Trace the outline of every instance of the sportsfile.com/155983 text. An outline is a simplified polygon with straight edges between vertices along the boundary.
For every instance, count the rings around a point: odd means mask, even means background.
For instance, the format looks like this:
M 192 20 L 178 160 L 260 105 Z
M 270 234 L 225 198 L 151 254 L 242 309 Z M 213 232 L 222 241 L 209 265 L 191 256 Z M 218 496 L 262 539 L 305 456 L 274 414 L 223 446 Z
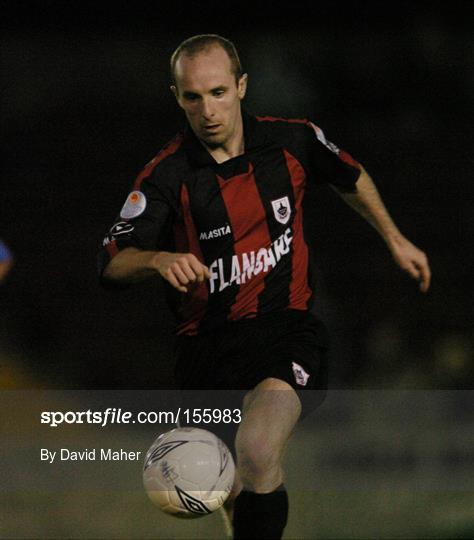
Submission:
M 205 408 L 179 408 L 174 411 L 143 411 L 136 413 L 118 408 L 108 408 L 104 410 L 93 411 L 89 409 L 85 411 L 41 411 L 41 423 L 53 427 L 57 427 L 63 424 L 93 424 L 103 427 L 107 425 L 130 424 L 182 424 L 237 424 L 241 422 L 241 410 L 237 408 L 231 409 Z

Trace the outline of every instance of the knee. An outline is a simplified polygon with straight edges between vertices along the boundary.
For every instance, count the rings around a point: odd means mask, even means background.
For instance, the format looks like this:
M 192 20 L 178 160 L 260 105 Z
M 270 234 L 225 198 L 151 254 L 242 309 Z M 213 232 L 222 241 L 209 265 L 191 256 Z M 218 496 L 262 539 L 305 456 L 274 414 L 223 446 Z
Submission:
M 258 477 L 270 472 L 279 467 L 280 463 L 280 452 L 262 437 L 242 438 L 237 437 L 236 444 L 237 457 L 239 469 L 244 477 Z

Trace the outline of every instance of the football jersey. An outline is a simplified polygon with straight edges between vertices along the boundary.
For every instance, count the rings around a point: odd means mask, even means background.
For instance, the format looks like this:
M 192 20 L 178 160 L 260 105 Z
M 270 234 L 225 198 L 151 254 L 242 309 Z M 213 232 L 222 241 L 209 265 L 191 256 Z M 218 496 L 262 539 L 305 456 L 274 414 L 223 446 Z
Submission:
M 132 246 L 140 249 L 192 253 L 209 268 L 211 277 L 188 293 L 179 293 L 167 283 L 168 299 L 179 321 L 177 333 L 191 335 L 214 329 L 226 322 L 255 317 L 287 309 L 309 310 L 312 297 L 309 248 L 304 234 L 303 217 L 303 199 L 310 184 L 331 183 L 342 191 L 353 192 L 360 173 L 360 166 L 350 155 L 326 140 L 323 131 L 308 120 L 292 120 L 270 117 L 255 117 L 243 111 L 245 153 L 219 164 L 199 141 L 189 127 L 176 135 L 140 173 L 118 217 L 104 240 L 99 259 L 99 272 L 103 270 L 113 256 L 123 249 Z

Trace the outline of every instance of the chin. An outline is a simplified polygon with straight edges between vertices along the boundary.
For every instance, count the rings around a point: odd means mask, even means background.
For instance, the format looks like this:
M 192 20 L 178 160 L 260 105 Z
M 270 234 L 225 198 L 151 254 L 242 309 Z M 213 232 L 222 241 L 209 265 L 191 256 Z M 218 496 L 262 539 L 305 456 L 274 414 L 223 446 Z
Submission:
M 211 147 L 217 147 L 221 145 L 225 142 L 225 138 L 221 135 L 210 135 L 212 136 L 207 136 L 202 138 L 202 141 L 207 145 Z

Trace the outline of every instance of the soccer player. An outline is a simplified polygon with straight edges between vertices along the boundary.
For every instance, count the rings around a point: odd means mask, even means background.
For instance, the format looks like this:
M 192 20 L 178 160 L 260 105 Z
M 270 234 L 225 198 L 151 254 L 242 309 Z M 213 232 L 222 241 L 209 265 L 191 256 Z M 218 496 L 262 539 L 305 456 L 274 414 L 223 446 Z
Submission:
M 310 313 L 312 293 L 311 260 L 305 234 L 303 199 L 309 184 L 327 182 L 380 233 L 397 264 L 419 283 L 420 291 L 427 292 L 431 280 L 427 256 L 400 233 L 386 209 L 368 173 L 355 159 L 326 139 L 322 130 L 310 121 L 251 116 L 241 106 L 248 84 L 233 43 L 217 35 L 194 36 L 181 44 L 171 57 L 172 92 L 186 116 L 187 126 L 151 160 L 137 178 L 117 220 L 106 237 L 99 261 L 103 281 L 129 283 L 158 275 L 165 279 L 170 302 L 178 317 L 178 353 L 176 374 L 182 389 L 246 389 L 241 422 L 234 441 L 239 475 L 233 516 L 234 538 L 281 538 L 287 520 L 288 506 L 281 462 L 283 449 L 298 419 L 319 403 L 308 398 L 312 390 L 325 388 L 327 339 L 323 324 Z

